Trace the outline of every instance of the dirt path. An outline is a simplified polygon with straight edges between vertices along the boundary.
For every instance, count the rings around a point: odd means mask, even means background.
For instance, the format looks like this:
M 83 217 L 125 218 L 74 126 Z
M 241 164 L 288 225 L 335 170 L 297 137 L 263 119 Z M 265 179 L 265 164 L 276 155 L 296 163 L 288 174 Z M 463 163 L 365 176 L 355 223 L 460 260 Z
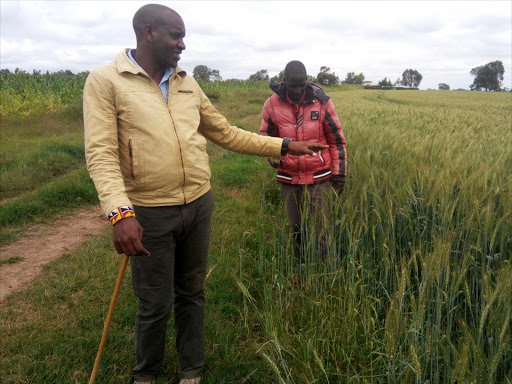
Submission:
M 0 263 L 0 302 L 4 300 L 9 294 L 22 289 L 41 273 L 44 265 L 76 249 L 88 236 L 98 234 L 109 224 L 99 206 L 86 208 L 74 213 L 72 217 L 59 220 L 54 226 L 37 226 L 30 230 L 28 236 L 0 249 L 0 261 L 11 260 L 13 264 Z

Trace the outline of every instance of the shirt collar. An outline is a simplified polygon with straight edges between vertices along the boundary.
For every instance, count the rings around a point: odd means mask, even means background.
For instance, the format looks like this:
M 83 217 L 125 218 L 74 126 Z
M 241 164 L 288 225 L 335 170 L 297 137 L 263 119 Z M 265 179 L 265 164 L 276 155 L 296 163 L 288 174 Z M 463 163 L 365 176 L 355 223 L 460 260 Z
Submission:
M 168 67 L 165 71 L 159 84 L 160 85 L 165 82 L 168 81 L 173 72 L 173 68 L 172 67 Z M 127 55 L 132 62 L 140 69 L 144 71 L 142 67 L 136 62 L 131 53 L 132 50 L 130 48 L 127 52 Z
M 173 72 L 173 68 L 172 67 L 168 67 L 165 71 L 160 82 L 160 85 L 165 82 L 168 81 Z

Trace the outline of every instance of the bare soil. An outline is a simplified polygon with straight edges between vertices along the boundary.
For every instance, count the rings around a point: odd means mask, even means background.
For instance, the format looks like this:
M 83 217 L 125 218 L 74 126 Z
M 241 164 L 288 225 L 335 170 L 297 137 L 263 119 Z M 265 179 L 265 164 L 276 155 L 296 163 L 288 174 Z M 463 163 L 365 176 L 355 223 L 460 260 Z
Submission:
M 228 195 L 232 198 L 236 200 L 241 200 L 242 196 L 242 195 L 239 189 L 233 188 L 232 188 L 228 190 Z
M 43 271 L 43 266 L 67 253 L 74 251 L 87 237 L 99 234 L 109 223 L 100 207 L 95 206 L 85 208 L 73 213 L 72 217 L 62 218 L 53 226 L 46 226 L 42 225 L 36 226 L 27 231 L 28 236 L 4 247 L 0 248 L 0 261 L 14 259 L 14 264 L 0 264 L 0 303 L 10 294 L 22 289 L 35 279 Z
M 251 114 L 246 116 L 241 119 L 242 122 L 261 122 L 262 113 L 257 113 L 255 114 Z

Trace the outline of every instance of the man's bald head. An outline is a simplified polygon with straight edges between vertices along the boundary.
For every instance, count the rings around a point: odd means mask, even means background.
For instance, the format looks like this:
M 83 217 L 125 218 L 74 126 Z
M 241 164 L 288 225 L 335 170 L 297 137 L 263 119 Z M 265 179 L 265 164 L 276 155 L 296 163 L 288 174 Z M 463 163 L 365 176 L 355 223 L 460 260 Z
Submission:
M 134 59 L 147 71 L 151 68 L 158 68 L 157 72 L 157 77 L 161 77 L 161 71 L 165 71 L 167 67 L 176 68 L 182 52 L 186 47 L 183 40 L 185 36 L 186 32 L 183 20 L 175 11 L 165 6 L 157 4 L 149 4 L 141 7 L 135 14 L 133 20 L 133 25 L 137 40 L 137 46 Z
M 286 87 L 286 91 L 288 96 L 294 103 L 298 103 L 305 92 L 307 87 L 307 75 L 305 67 L 303 63 L 299 61 L 291 61 L 286 65 L 284 73 L 284 83 Z
M 290 78 L 303 77 L 307 78 L 307 74 L 306 69 L 303 63 L 295 60 L 288 63 L 285 68 L 284 77 L 290 79 Z
M 141 7 L 135 14 L 133 20 L 133 26 L 136 36 L 137 42 L 140 42 L 144 35 L 144 30 L 147 25 L 157 29 L 163 24 L 167 23 L 171 20 L 178 20 L 183 22 L 179 14 L 170 8 L 159 4 L 148 4 Z

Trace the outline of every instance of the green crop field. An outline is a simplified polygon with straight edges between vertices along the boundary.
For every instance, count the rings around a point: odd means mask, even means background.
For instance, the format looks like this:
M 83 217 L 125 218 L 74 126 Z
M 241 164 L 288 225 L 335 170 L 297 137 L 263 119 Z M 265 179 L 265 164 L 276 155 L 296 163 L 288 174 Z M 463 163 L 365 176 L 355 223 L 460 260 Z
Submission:
M 318 263 L 317 218 L 306 219 L 302 229 L 307 242 L 303 250 L 307 260 L 297 277 L 285 214 L 274 172 L 263 159 L 231 153 L 209 144 L 212 169 L 212 184 L 216 201 L 207 287 L 207 372 L 204 383 L 512 383 L 512 94 L 506 93 L 439 91 L 381 91 L 356 88 L 328 89 L 342 122 L 347 142 L 349 176 L 344 194 L 334 200 L 322 219 L 328 222 L 329 257 L 325 264 Z M 34 221 L 52 226 L 52 220 L 67 211 L 98 203 L 83 163 L 83 137 L 80 110 L 82 77 L 65 79 L 63 75 L 43 79 L 28 75 L 18 79 L 1 74 L 0 215 L 0 242 L 15 242 Z M 0 383 L 83 383 L 88 380 L 121 259 L 110 244 L 111 229 L 49 265 L 35 283 L 8 298 L 0 307 Z M 134 359 L 133 320 L 136 304 L 127 272 L 116 309 L 97 383 L 128 383 Z M 204 90 L 233 124 L 257 132 L 263 101 L 272 93 L 264 84 L 230 83 L 204 84 Z M 170 383 L 177 366 L 172 325 L 168 333 L 164 372 L 158 383 Z

